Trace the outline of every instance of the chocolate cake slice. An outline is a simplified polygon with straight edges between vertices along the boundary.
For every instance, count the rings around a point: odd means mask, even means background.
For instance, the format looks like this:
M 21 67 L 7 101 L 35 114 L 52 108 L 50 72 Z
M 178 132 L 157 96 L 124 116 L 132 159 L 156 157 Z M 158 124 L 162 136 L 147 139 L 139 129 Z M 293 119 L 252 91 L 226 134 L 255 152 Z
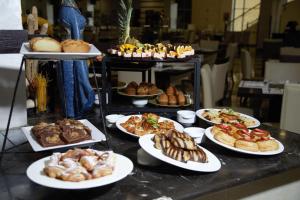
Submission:
M 54 146 L 67 144 L 61 139 L 60 133 L 58 132 L 44 132 L 44 134 L 41 134 L 39 139 L 38 137 L 39 144 L 40 143 L 43 147 L 49 147 Z
M 91 139 L 91 135 L 90 132 L 86 131 L 84 127 L 77 127 L 67 126 L 63 126 L 63 131 L 61 135 L 63 140 L 67 143 L 75 143 L 80 142 L 82 141 Z

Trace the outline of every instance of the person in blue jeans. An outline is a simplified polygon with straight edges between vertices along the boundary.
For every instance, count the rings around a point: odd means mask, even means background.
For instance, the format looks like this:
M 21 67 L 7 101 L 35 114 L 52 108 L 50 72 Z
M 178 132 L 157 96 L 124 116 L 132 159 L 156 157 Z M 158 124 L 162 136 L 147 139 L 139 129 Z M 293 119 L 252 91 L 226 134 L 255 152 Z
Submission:
M 66 117 L 73 118 L 80 118 L 84 112 L 88 111 L 93 105 L 95 99 L 95 95 L 93 89 L 90 84 L 88 76 L 88 71 L 87 62 L 83 60 L 79 60 L 73 61 L 71 60 L 61 61 L 62 66 L 58 68 L 59 81 L 63 87 L 62 92 L 64 96 L 63 101 L 63 105 L 65 108 L 65 113 Z M 81 14 L 74 0 L 62 0 L 59 15 L 59 19 L 60 23 L 64 26 L 68 33 L 68 38 L 75 39 L 82 39 L 83 35 L 82 34 L 86 24 L 86 20 Z

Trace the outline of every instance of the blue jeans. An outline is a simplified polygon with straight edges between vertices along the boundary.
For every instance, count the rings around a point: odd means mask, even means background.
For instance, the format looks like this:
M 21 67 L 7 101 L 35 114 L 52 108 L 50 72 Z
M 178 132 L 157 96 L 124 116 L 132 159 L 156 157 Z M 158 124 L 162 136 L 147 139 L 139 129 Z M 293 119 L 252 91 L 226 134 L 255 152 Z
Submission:
M 95 95 L 93 90 L 90 84 L 88 76 L 88 69 L 86 61 L 82 60 L 76 61 L 67 60 L 69 61 L 62 61 L 60 67 L 58 71 L 59 79 L 59 85 L 63 86 L 62 90 L 64 97 L 62 102 L 65 109 L 65 113 L 66 117 L 76 118 L 80 118 L 84 112 L 90 109 L 93 105 L 95 99 Z M 76 39 L 82 39 L 82 32 L 86 24 L 84 17 L 80 13 L 78 9 L 71 7 L 66 6 L 62 6 L 60 10 L 60 21 L 68 31 L 70 33 L 69 38 Z

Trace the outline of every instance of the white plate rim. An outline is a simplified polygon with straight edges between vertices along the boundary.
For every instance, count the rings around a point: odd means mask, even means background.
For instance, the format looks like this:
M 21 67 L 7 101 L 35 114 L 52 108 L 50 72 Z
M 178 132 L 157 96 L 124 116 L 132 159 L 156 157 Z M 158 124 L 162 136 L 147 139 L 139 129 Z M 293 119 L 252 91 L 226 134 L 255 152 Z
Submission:
M 121 131 L 129 135 L 136 137 L 136 138 L 140 138 L 141 137 L 137 135 L 129 132 L 121 126 L 121 122 L 122 123 L 126 121 L 132 116 L 142 117 L 141 116 L 143 115 L 128 115 L 123 117 L 122 117 L 117 120 L 116 123 L 116 127 Z M 163 117 L 160 116 L 160 120 L 165 120 L 172 121 L 174 124 L 176 130 L 182 132 L 183 132 L 184 128 L 181 124 L 171 119 Z
M 129 95 L 121 90 L 125 90 L 123 89 L 118 89 L 117 92 L 119 95 L 130 97 L 135 98 L 151 98 L 159 95 L 163 93 L 163 90 L 159 89 L 158 88 L 158 92 L 156 94 L 142 95 Z
M 32 181 L 40 185 L 47 187 L 61 189 L 75 189 L 73 190 L 81 189 L 85 189 L 103 186 L 116 182 L 124 178 L 131 173 L 134 167 L 132 161 L 128 158 L 120 154 L 115 153 L 116 157 L 116 163 L 115 168 L 112 174 L 107 176 L 85 181 L 77 182 L 71 182 L 59 180 L 60 179 L 51 178 L 42 173 L 45 160 L 49 160 L 50 156 L 41 159 L 36 161 L 29 166 L 26 171 L 27 177 Z
M 274 138 L 270 137 L 278 142 L 279 146 L 279 149 L 274 151 L 262 152 L 257 152 L 249 151 L 230 146 L 218 141 L 214 138 L 212 132 L 211 134 L 211 130 L 213 126 L 210 127 L 208 127 L 205 131 L 205 136 L 213 142 L 221 146 L 234 151 L 247 154 L 256 155 L 263 155 L 261 156 L 268 155 L 274 155 L 282 153 L 284 151 L 284 147 L 282 143 Z
M 33 126 L 29 126 L 23 127 L 21 129 L 28 141 L 32 148 L 35 152 L 44 151 L 54 149 L 70 147 L 78 145 L 82 145 L 87 144 L 94 143 L 102 141 L 105 141 L 106 139 L 105 135 L 96 127 L 90 122 L 86 119 L 81 119 L 83 120 L 77 120 L 83 123 L 85 125 L 89 127 L 92 131 L 91 135 L 92 137 L 92 139 L 91 140 L 87 140 L 77 143 L 68 144 L 64 145 L 60 145 L 48 147 L 44 147 L 39 144 L 31 132 L 31 130 Z
M 222 109 L 211 108 L 207 108 L 205 109 L 200 109 L 196 111 L 196 116 L 205 121 L 211 124 L 218 124 L 220 123 L 215 123 L 209 120 L 205 119 L 202 115 L 202 113 L 206 110 L 213 110 L 218 111 Z M 253 117 L 245 114 L 241 113 L 235 111 L 235 112 L 240 114 L 241 116 L 249 118 L 252 120 L 253 120 L 257 123 L 256 124 L 248 127 L 246 128 L 255 128 L 259 126 L 260 126 L 260 121 Z
M 221 163 L 219 159 L 212 153 L 203 147 L 199 146 L 206 154 L 208 159 L 208 163 L 203 163 L 191 161 L 189 161 L 186 163 L 178 161 L 167 156 L 163 154 L 161 150 L 155 148 L 154 146 L 154 142 L 152 140 L 152 136 L 153 138 L 154 134 L 149 134 L 143 136 L 139 138 L 139 143 L 142 148 L 149 154 L 154 157 L 160 160 L 175 166 L 189 170 L 201 172 L 213 172 L 218 171 L 221 167 Z
M 91 47 L 89 52 L 85 53 L 81 52 L 77 53 L 69 52 L 41 52 L 31 51 L 29 46 L 29 42 L 24 42 L 26 43 L 23 43 L 20 50 L 20 54 L 36 57 L 41 56 L 77 56 L 86 56 L 88 57 L 101 55 L 102 54 L 93 44 L 89 44 L 90 46 Z

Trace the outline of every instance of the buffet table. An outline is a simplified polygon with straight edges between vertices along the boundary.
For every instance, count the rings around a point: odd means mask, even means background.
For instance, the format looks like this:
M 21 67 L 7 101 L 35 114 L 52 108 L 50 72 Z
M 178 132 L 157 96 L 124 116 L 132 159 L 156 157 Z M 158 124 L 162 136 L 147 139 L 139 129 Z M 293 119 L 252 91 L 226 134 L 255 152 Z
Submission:
M 134 169 L 126 178 L 115 183 L 105 186 L 92 189 L 82 190 L 61 190 L 44 187 L 31 182 L 26 175 L 26 169 L 30 164 L 39 159 L 52 154 L 52 151 L 38 152 L 34 152 L 28 143 L 22 145 L 8 150 L 3 156 L 1 165 L 0 188 L 0 199 L 72 199 L 75 197 L 78 199 L 153 199 L 165 196 L 174 199 L 197 199 L 207 197 L 222 197 L 223 199 L 242 198 L 238 195 L 249 195 L 257 192 L 257 186 L 260 186 L 259 190 L 266 190 L 284 183 L 300 180 L 300 136 L 294 133 L 281 131 L 275 128 L 264 126 L 263 128 L 272 132 L 272 136 L 282 142 L 285 147 L 284 152 L 278 155 L 270 156 L 256 156 L 243 154 L 228 150 L 213 143 L 206 139 L 203 146 L 217 156 L 221 162 L 222 166 L 219 171 L 211 173 L 203 173 L 190 171 L 183 169 L 161 162 L 161 164 L 156 166 L 144 166 L 137 163 L 137 152 L 140 148 L 137 139 L 123 133 L 116 129 L 112 129 L 108 130 L 108 138 L 114 151 L 123 155 L 131 159 L 134 164 Z M 94 115 L 87 119 L 102 131 L 101 121 Z M 91 147 L 99 149 L 106 149 L 104 144 L 99 143 Z M 38 118 L 30 120 L 30 124 L 36 124 L 40 120 L 48 120 L 44 118 Z M 271 183 L 261 183 L 266 179 L 271 180 Z M 52 117 L 47 119 L 53 121 Z M 166 113 L 165 117 L 170 117 Z

